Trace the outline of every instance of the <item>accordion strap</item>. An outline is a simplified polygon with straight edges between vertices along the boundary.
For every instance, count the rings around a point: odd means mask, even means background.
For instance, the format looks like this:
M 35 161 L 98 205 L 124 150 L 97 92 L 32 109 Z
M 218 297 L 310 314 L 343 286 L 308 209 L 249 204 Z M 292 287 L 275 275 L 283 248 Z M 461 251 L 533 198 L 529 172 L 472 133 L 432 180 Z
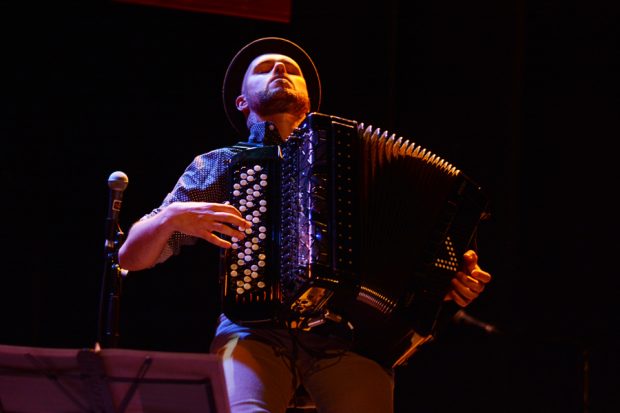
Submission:
M 238 142 L 234 145 L 229 148 L 237 153 L 248 149 L 264 146 L 262 144 L 258 143 L 253 143 L 245 141 L 241 141 L 239 142 Z

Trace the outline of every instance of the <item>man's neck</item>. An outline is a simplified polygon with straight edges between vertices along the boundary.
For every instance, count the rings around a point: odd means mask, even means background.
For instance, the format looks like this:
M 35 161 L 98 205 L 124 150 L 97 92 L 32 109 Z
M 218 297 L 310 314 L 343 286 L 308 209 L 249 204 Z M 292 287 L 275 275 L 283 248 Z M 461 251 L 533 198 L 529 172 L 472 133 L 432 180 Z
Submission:
M 299 116 L 287 113 L 280 113 L 267 116 L 261 116 L 255 113 L 251 113 L 248 117 L 248 127 L 255 123 L 267 121 L 274 123 L 284 141 L 286 141 L 295 128 L 304 120 L 305 116 L 299 117 Z

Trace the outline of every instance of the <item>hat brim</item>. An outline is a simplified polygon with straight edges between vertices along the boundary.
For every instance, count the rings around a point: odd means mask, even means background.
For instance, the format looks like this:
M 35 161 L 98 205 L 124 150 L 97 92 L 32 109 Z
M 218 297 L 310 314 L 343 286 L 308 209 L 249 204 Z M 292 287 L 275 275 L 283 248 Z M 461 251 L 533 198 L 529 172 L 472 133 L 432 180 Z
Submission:
M 298 45 L 286 39 L 275 37 L 266 37 L 252 41 L 241 49 L 232 59 L 225 74 L 222 91 L 224 109 L 230 122 L 241 136 L 247 133 L 246 121 L 244 115 L 236 108 L 236 99 L 241 93 L 241 88 L 245 73 L 250 63 L 258 56 L 263 54 L 272 53 L 285 55 L 295 60 L 300 67 L 305 79 L 309 96 L 311 111 L 314 112 L 319 110 L 321 99 L 321 82 L 315 64 L 306 52 Z

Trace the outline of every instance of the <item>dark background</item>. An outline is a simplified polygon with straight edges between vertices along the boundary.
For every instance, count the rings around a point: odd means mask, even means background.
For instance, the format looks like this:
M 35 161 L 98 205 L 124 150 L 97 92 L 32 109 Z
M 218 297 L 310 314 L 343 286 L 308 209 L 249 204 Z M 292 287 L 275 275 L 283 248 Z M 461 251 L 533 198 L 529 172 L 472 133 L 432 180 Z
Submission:
M 259 36 L 284 36 L 298 43 L 312 55 L 323 79 L 323 112 L 357 120 L 400 134 L 438 153 L 479 182 L 491 197 L 491 218 L 479 228 L 480 263 L 495 277 L 482 297 L 467 309 L 468 314 L 498 327 L 504 334 L 491 335 L 476 327 L 455 323 L 397 373 L 396 412 L 620 412 L 619 318 L 616 304 L 619 291 L 616 144 L 618 137 L 619 7 L 614 2 L 572 1 L 418 1 L 348 2 L 294 0 L 291 24 L 111 2 L 54 2 L 45 6 L 2 4 L 2 194 L 1 343 L 45 347 L 93 347 L 96 338 L 109 174 L 120 169 L 129 176 L 120 218 L 122 229 L 159 204 L 195 155 L 239 140 L 226 120 L 220 100 L 221 81 L 228 62 L 240 47 Z M 217 250 L 204 243 L 151 270 L 130 273 L 123 285 L 120 347 L 185 352 L 206 352 L 218 311 Z

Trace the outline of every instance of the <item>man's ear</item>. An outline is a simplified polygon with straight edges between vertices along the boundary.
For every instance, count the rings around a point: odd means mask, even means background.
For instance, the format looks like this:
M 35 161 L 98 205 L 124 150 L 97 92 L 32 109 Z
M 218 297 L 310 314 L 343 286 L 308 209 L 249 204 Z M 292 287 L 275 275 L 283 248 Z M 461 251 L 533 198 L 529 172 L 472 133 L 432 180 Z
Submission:
M 239 95 L 236 99 L 235 104 L 236 102 L 236 106 L 239 111 L 244 112 L 248 110 L 248 104 L 246 99 L 244 95 Z

